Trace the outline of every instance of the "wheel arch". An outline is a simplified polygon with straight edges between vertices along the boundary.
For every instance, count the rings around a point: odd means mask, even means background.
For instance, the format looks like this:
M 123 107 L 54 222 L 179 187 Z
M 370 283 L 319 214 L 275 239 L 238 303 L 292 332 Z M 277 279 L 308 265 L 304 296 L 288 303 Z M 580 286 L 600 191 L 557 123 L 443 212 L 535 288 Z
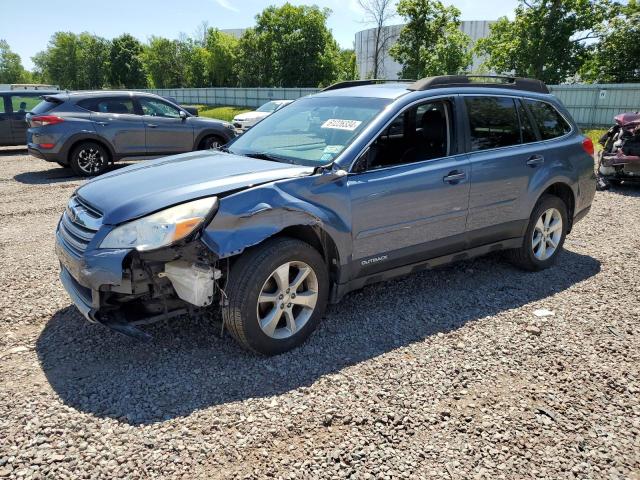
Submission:
M 115 152 L 109 143 L 99 137 L 95 136 L 81 136 L 72 138 L 68 143 L 69 146 L 67 148 L 64 157 L 69 164 L 70 162 L 70 157 L 75 149 L 82 143 L 87 142 L 93 142 L 99 145 L 104 148 L 109 156 L 109 161 L 112 162 L 116 160 L 117 156 Z
M 574 191 L 567 183 L 561 182 L 555 182 L 550 185 L 543 191 L 538 200 L 543 196 L 548 194 L 553 195 L 561 199 L 565 204 L 567 208 L 568 220 L 568 226 L 567 233 L 570 233 L 573 225 L 573 218 L 575 213 L 576 199 Z
M 279 237 L 286 237 L 299 239 L 310 245 L 320 253 L 324 259 L 328 269 L 331 282 L 337 282 L 339 277 L 339 272 L 340 260 L 338 248 L 335 242 L 329 233 L 318 225 L 311 226 L 309 225 L 291 225 L 283 229 L 279 232 L 261 242 L 262 243 L 270 238 Z
M 196 137 L 194 144 L 194 150 L 199 149 L 201 145 L 205 138 L 213 136 L 220 138 L 225 144 L 230 141 L 222 132 L 216 129 L 208 129 L 199 133 Z

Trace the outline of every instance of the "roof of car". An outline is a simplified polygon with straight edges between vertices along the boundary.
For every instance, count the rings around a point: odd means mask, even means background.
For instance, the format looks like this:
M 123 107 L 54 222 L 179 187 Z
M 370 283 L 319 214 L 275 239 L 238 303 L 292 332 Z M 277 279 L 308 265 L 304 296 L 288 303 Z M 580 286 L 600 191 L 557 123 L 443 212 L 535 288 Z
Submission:
M 323 91 L 313 95 L 313 97 L 353 97 L 376 98 L 384 98 L 394 100 L 405 95 L 411 94 L 412 98 L 427 98 L 433 96 L 467 94 L 516 96 L 545 99 L 555 98 L 552 94 L 528 91 L 511 88 L 498 88 L 479 85 L 459 86 L 446 86 L 431 88 L 427 90 L 410 90 L 411 83 L 381 83 L 377 84 L 366 85 Z
M 15 90 L 1 89 L 0 94 L 11 94 L 15 95 L 26 94 L 51 95 L 51 94 L 64 93 L 63 91 L 57 90 L 47 90 L 41 89 L 43 90 L 29 89 L 13 89 Z
M 158 96 L 150 92 L 146 92 L 127 90 L 97 90 L 95 91 L 74 91 L 68 93 L 70 97 L 77 97 L 100 96 L 128 96 L 132 95 L 153 96 Z
M 323 91 L 316 94 L 314 96 L 328 97 L 335 96 L 360 97 L 395 99 L 410 92 L 407 88 L 409 83 L 384 83 L 351 87 L 332 90 Z

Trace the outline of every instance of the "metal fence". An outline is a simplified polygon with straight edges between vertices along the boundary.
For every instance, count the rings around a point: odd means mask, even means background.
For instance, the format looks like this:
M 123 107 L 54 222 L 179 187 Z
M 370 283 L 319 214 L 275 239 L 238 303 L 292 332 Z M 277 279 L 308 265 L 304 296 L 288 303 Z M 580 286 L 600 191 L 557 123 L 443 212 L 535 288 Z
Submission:
M 640 84 L 574 84 L 550 86 L 552 93 L 558 97 L 568 109 L 578 124 L 584 127 L 595 126 L 606 126 L 611 124 L 614 115 L 622 112 L 640 110 Z M 163 96 L 175 98 L 178 102 L 183 104 L 220 105 L 238 106 L 255 108 L 271 100 L 282 99 L 295 99 L 320 91 L 313 88 L 184 88 L 182 89 L 151 89 L 145 90 Z
M 613 122 L 613 117 L 619 113 L 640 110 L 640 84 L 573 84 L 571 85 L 562 85 L 550 86 L 552 93 L 562 101 L 578 124 L 585 127 L 610 126 Z
M 175 98 L 178 103 L 189 105 L 218 105 L 248 107 L 255 108 L 271 100 L 277 100 L 288 99 L 292 100 L 318 92 L 320 89 L 310 88 L 183 88 L 179 89 L 147 89 L 145 91 L 157 94 L 162 96 Z

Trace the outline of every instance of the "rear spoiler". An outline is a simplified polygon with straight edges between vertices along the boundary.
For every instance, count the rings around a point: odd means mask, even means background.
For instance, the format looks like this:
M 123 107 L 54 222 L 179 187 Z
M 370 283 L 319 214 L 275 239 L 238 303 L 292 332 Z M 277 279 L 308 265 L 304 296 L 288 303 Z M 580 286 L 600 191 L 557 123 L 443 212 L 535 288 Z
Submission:
M 45 101 L 52 103 L 60 104 L 64 102 L 64 98 L 61 98 L 61 94 L 57 94 L 53 95 L 44 95 L 40 97 Z

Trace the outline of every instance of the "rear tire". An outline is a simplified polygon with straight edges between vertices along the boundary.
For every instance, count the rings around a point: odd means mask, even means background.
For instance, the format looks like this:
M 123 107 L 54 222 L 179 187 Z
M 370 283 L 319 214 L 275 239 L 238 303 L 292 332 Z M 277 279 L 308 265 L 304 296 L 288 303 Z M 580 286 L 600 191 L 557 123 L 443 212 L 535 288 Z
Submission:
M 244 348 L 265 355 L 276 355 L 292 349 L 303 343 L 317 326 L 325 311 L 329 289 L 329 278 L 326 265 L 320 253 L 305 242 L 290 238 L 275 238 L 258 247 L 245 252 L 231 268 L 226 291 L 227 300 L 222 310 L 224 322 L 230 333 Z
M 219 137 L 215 136 L 209 136 L 204 138 L 201 142 L 200 146 L 200 150 L 214 150 L 220 147 L 225 143 L 223 139 Z
M 99 175 L 105 171 L 109 162 L 109 155 L 105 148 L 94 142 L 88 141 L 80 144 L 72 151 L 69 160 L 69 165 L 76 174 L 80 176 L 87 177 Z
M 548 268 L 554 264 L 558 255 L 562 250 L 568 227 L 568 216 L 566 204 L 558 197 L 546 194 L 540 198 L 531 215 L 524 239 L 522 247 L 507 252 L 509 259 L 516 265 L 526 270 L 537 271 Z

